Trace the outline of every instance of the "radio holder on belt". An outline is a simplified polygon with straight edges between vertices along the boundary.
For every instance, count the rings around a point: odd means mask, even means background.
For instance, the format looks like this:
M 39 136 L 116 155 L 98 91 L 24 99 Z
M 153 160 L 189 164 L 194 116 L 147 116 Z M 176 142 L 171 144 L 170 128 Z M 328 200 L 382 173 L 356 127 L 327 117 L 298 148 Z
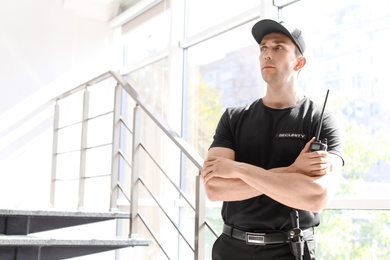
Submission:
M 302 260 L 303 258 L 304 252 L 304 248 L 303 231 L 300 229 L 299 224 L 299 214 L 297 210 L 294 210 L 290 213 L 292 225 L 292 229 L 288 231 L 288 242 L 289 240 L 291 250 L 296 260 Z

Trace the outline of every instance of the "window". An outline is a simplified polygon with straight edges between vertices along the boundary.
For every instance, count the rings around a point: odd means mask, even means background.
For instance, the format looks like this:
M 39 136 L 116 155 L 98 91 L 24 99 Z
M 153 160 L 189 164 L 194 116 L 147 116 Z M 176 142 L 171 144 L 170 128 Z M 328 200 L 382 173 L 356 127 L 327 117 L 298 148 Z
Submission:
M 187 0 L 188 20 L 188 36 L 192 36 L 210 28 L 232 18 L 245 11 L 258 8 L 259 4 L 259 0 L 243 0 L 236 4 L 229 3 L 223 0 L 215 0 L 211 1 L 205 0 Z
M 387 191 L 390 187 L 390 175 L 386 174 L 390 171 L 390 141 L 386 136 L 390 129 L 390 104 L 387 100 L 385 93 L 389 92 L 387 74 L 384 70 L 383 61 L 390 59 L 390 54 L 381 47 L 386 42 L 390 39 L 390 2 L 386 1 L 367 2 L 362 0 L 356 1 L 309 1 L 304 0 L 283 9 L 283 20 L 291 23 L 303 30 L 307 44 L 307 50 L 305 54 L 309 62 L 302 72 L 300 81 L 307 95 L 314 98 L 321 104 L 326 92 L 326 88 L 330 90 L 327 108 L 337 114 L 346 130 L 346 138 L 344 180 L 338 198 L 347 198 L 382 199 L 389 195 Z M 315 12 L 309 12 L 303 16 L 295 16 L 298 10 L 315 9 Z M 375 113 L 371 111 L 375 106 Z M 311 23 L 306 21 L 317 21 Z
M 227 107 L 247 104 L 263 95 L 264 91 L 263 81 L 261 80 L 258 57 L 259 53 L 258 47 L 251 34 L 251 28 L 252 22 L 235 29 L 188 49 L 188 88 L 187 103 L 188 107 L 186 116 L 188 129 L 187 138 L 200 154 L 204 157 L 212 140 L 216 126 L 223 111 Z
M 159 13 L 151 17 L 142 17 L 125 25 L 123 31 L 129 31 L 125 33 L 125 52 L 124 65 L 128 67 L 132 67 L 145 60 L 165 50 L 169 46 L 170 27 L 169 23 L 170 13 L 169 9 L 164 9 L 168 7 L 161 4 L 151 10 Z
M 388 237 L 390 219 L 388 193 L 390 186 L 390 142 L 385 138 L 390 129 L 390 103 L 386 100 L 390 91 L 387 85 L 387 68 L 383 61 L 390 60 L 386 45 L 390 38 L 390 2 L 383 0 L 373 2 L 362 0 L 331 1 L 310 0 L 294 1 L 279 11 L 280 19 L 295 25 L 303 30 L 308 47 L 306 53 L 308 63 L 300 75 L 300 86 L 305 94 L 321 105 L 324 101 L 326 90 L 330 89 L 327 108 L 336 114 L 345 129 L 347 141 L 343 181 L 336 198 L 327 210 L 322 213 L 322 224 L 318 229 L 318 259 L 345 259 L 353 251 L 353 259 L 366 259 L 372 256 L 378 259 L 388 259 L 390 244 Z M 182 134 L 203 158 L 212 140 L 218 120 L 226 107 L 246 104 L 264 95 L 265 87 L 260 74 L 258 56 L 260 51 L 251 34 L 252 26 L 257 19 L 256 13 L 277 14 L 271 1 L 245 0 L 239 2 L 192 0 L 186 0 L 186 14 L 181 2 L 167 1 L 153 9 L 161 9 L 145 13 L 123 26 L 126 48 L 124 65 L 129 69 L 128 80 L 157 112 L 171 125 L 178 121 L 171 106 L 175 103 L 183 103 Z M 155 157 L 168 167 L 164 154 L 171 150 L 146 120 L 144 126 L 144 136 L 154 136 L 145 142 L 154 148 Z M 170 242 L 175 231 L 170 229 L 168 221 L 152 206 L 150 220 L 160 239 L 165 242 Z M 180 199 L 175 199 L 174 213 L 183 229 L 186 237 L 192 237 L 193 222 L 180 203 Z M 216 231 L 221 232 L 220 204 L 209 203 L 206 212 L 206 216 Z M 173 174 L 182 173 L 174 178 L 187 193 L 191 193 L 194 186 L 194 174 L 173 169 Z M 166 245 L 170 255 L 180 255 L 179 259 L 192 258 L 192 252 L 188 252 L 184 243 L 178 236 L 173 238 L 179 242 Z M 151 176 L 145 176 L 145 181 L 155 183 L 158 197 L 168 202 L 172 197 L 163 179 L 157 181 Z M 207 233 L 206 252 L 210 252 L 215 237 Z M 165 259 L 160 250 L 153 247 L 159 258 Z M 185 36 L 178 44 L 173 38 L 180 38 L 183 31 Z M 151 167 L 145 159 L 146 167 Z M 166 240 L 165 233 L 171 236 Z
M 387 99 L 389 91 L 385 61 L 390 59 L 390 53 L 382 47 L 390 40 L 390 2 L 384 0 L 374 1 L 357 0 L 343 1 L 314 1 L 302 0 L 282 9 L 282 20 L 295 25 L 303 31 L 307 46 L 305 55 L 308 59 L 307 65 L 302 72 L 300 81 L 306 94 L 321 103 L 324 97 L 326 89 L 330 89 L 327 107 L 338 116 L 345 130 L 346 137 L 345 158 L 346 163 L 343 170 L 342 182 L 334 201 L 322 215 L 322 224 L 318 230 L 319 259 L 342 259 L 346 258 L 357 259 L 384 259 L 390 256 L 390 242 L 388 238 L 390 214 L 389 210 L 390 168 L 390 141 L 386 136 L 390 129 L 390 104 Z M 302 10 L 312 10 L 302 15 L 295 15 Z M 359 209 L 388 209 L 386 210 L 357 210 Z
M 187 128 L 186 137 L 188 141 L 196 150 L 204 158 L 212 141 L 216 126 L 223 112 L 227 107 L 232 106 L 244 105 L 261 97 L 264 93 L 264 84 L 261 78 L 259 64 L 259 49 L 251 34 L 252 21 L 206 41 L 198 44 L 189 48 L 187 57 L 188 75 L 188 89 L 186 99 L 185 98 L 187 107 L 184 111 L 185 124 Z M 220 232 L 222 227 L 220 202 L 212 203 L 208 201 L 206 211 L 206 217 L 216 231 Z M 211 255 L 211 249 L 216 237 L 210 232 L 206 232 L 206 252 L 207 260 Z M 194 186 L 190 182 L 186 186 Z

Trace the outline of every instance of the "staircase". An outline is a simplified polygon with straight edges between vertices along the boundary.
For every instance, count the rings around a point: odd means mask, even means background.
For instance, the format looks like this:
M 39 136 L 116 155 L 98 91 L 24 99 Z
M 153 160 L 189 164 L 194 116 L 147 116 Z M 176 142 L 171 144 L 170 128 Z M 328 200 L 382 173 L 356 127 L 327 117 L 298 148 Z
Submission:
M 119 212 L 99 212 L 69 211 L 54 211 L 50 210 L 46 211 L 38 210 L 10 210 L 0 209 L 0 260 L 54 260 L 65 259 L 75 257 L 128 247 L 143 246 L 148 246 L 151 242 L 150 240 L 138 238 L 121 238 L 117 237 L 109 238 L 78 238 L 76 233 L 72 239 L 66 238 L 55 237 L 36 236 L 30 235 L 36 233 L 46 231 L 111 220 L 125 219 L 129 219 L 129 213 Z
M 179 259 L 205 259 L 206 233 L 214 239 L 219 235 L 205 217 L 205 194 L 199 174 L 203 161 L 199 154 L 152 109 L 148 107 L 144 98 L 125 80 L 125 76 L 117 72 L 109 71 L 78 86 L 33 107 L 29 106 L 24 115 L 14 121 L 0 133 L 0 140 L 7 138 L 9 133 L 16 133 L 12 140 L 28 140 L 34 137 L 29 135 L 43 125 L 49 129 L 52 128 L 50 187 L 50 197 L 48 205 L 54 208 L 71 208 L 75 211 L 39 210 L 24 210 L 0 209 L 0 260 L 53 260 L 71 258 L 128 247 L 141 247 L 137 249 L 118 250 L 114 253 L 117 260 L 125 252 L 125 259 L 139 255 L 138 259 Z M 92 208 L 122 209 L 127 211 L 88 212 L 83 211 Z M 117 224 L 108 229 L 100 230 L 105 224 Z M 153 129 L 153 136 L 146 135 L 149 129 Z M 43 153 L 50 154 L 45 146 Z M 91 231 L 79 231 L 97 227 Z M 42 200 L 39 205 L 48 203 Z M 178 167 L 170 167 L 177 163 Z M 132 251 L 128 257 L 128 250 Z

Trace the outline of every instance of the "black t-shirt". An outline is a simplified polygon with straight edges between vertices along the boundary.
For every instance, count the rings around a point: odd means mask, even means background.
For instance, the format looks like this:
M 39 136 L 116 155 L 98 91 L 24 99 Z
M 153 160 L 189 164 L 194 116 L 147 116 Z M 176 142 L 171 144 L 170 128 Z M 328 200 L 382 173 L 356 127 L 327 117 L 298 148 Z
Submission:
M 288 166 L 292 164 L 306 144 L 315 134 L 319 125 L 322 108 L 318 107 L 309 98 L 304 98 L 301 102 L 291 107 L 283 109 L 273 109 L 264 105 L 260 99 L 244 107 L 228 108 L 222 116 L 216 130 L 212 147 L 222 147 L 229 148 L 235 151 L 235 160 L 268 169 Z M 291 228 L 291 222 L 290 213 L 292 209 L 264 195 L 245 200 L 230 202 L 223 202 L 222 211 L 222 216 L 225 223 L 249 231 L 286 230 Z M 327 138 L 329 152 L 343 157 L 343 150 L 340 129 L 337 125 L 335 118 L 325 109 L 320 139 Z M 305 228 L 319 225 L 319 217 L 317 213 L 299 210 L 300 227 Z

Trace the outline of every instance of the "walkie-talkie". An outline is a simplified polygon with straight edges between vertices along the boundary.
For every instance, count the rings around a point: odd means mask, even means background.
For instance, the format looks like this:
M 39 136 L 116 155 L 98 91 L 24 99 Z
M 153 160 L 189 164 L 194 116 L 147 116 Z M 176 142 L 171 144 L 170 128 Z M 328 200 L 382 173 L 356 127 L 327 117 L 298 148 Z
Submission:
M 328 97 L 329 91 L 329 89 L 328 88 L 326 95 L 326 96 L 322 110 L 319 126 L 318 126 L 315 137 L 315 141 L 310 144 L 310 148 L 309 148 L 311 152 L 314 151 L 326 151 L 327 149 L 327 140 L 325 137 L 322 141 L 320 140 L 319 139 L 323 121 L 324 112 Z

